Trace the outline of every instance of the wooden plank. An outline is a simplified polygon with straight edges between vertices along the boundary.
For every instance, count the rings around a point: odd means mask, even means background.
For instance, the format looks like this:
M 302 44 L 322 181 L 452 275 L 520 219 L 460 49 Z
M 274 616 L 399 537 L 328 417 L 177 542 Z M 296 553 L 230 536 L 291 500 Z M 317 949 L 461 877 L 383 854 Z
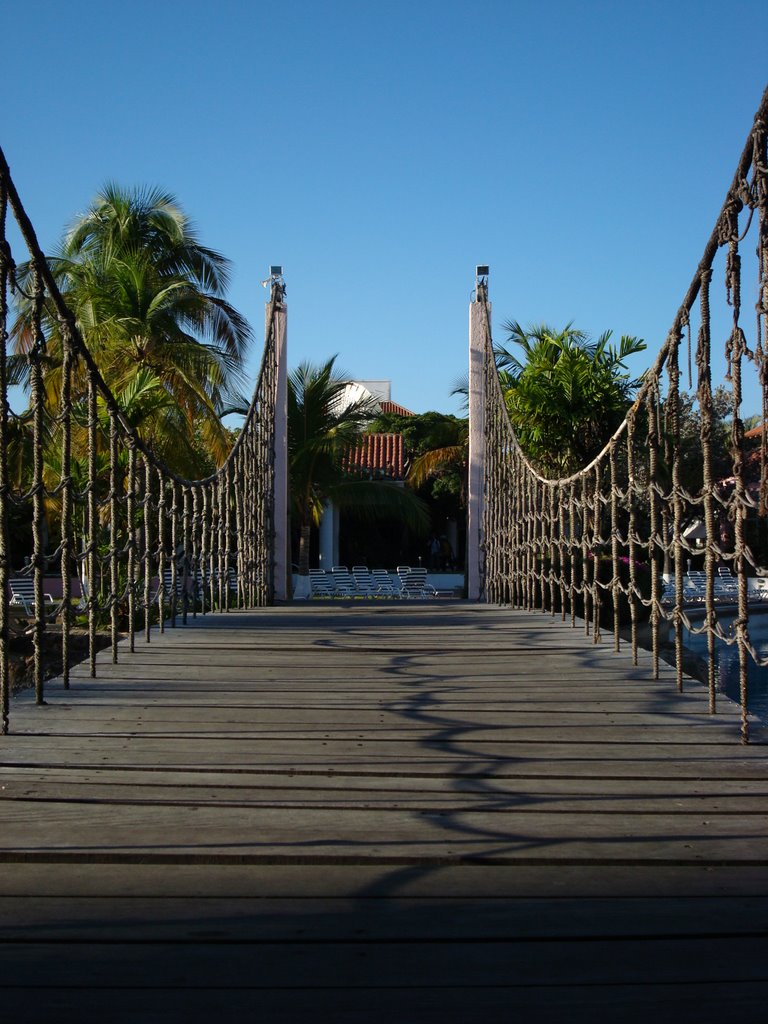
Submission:
M 241 772 L 331 774 L 469 778 L 500 778 L 555 777 L 668 779 L 684 778 L 716 781 L 724 775 L 740 780 L 765 780 L 765 764 L 757 757 L 743 758 L 736 743 L 703 751 L 692 749 L 674 750 L 650 746 L 602 753 L 594 747 L 572 748 L 517 744 L 501 750 L 468 748 L 463 752 L 434 749 L 375 748 L 374 744 L 362 745 L 319 742 L 312 751 L 299 744 L 237 741 L 194 742 L 164 738 L 121 737 L 110 741 L 97 737 L 57 738 L 55 747 L 44 734 L 49 744 L 7 745 L 6 766 L 77 766 L 84 768 L 116 767 L 125 770 L 188 770 Z
M 478 857 L 499 863 L 585 859 L 604 862 L 690 862 L 695 860 L 764 863 L 768 860 L 768 820 L 765 816 L 642 814 L 629 817 L 623 813 L 520 813 L 513 809 L 505 813 L 428 811 L 416 814 L 401 810 L 318 808 L 241 808 L 208 804 L 190 805 L 49 803 L 44 814 L 38 801 L 14 801 L 3 825 L 2 857 L 78 856 L 105 858 L 113 854 L 125 858 L 231 859 L 243 862 L 336 860 L 340 862 L 383 861 L 441 863 Z
M 394 1021 L 417 1021 L 421 1024 L 464 1024 L 468 1021 L 524 1019 L 556 1024 L 619 1019 L 625 1024 L 647 1024 L 650 1016 L 657 1024 L 678 1024 L 692 1020 L 700 1024 L 719 1024 L 731 1020 L 761 1020 L 768 994 L 768 986 L 758 982 L 704 982 L 674 986 L 654 983 L 650 977 L 641 985 L 520 986 L 420 988 L 397 989 L 375 986 L 368 989 L 336 988 L 250 988 L 246 974 L 240 986 L 224 989 L 219 986 L 208 989 L 167 986 L 129 990 L 117 981 L 114 986 L 11 988 L 3 990 L 3 1004 L 7 1012 L 28 1024 L 49 1024 L 53 1021 L 77 1020 L 79 1024 L 102 1024 L 107 1010 L 112 1024 L 166 1024 L 170 1021 L 223 1021 L 227 1023 L 250 1019 L 268 1023 L 310 1021 L 316 1024 L 390 1024 Z
M 282 776 L 231 777 L 215 772 L 208 781 L 203 773 L 100 772 L 97 779 L 84 772 L 50 769 L 48 773 L 35 769 L 28 772 L 7 770 L 0 775 L 4 800 L 66 801 L 122 804 L 131 802 L 163 804 L 215 802 L 217 806 L 283 806 L 372 807 L 390 809 L 463 811 L 488 807 L 488 784 L 481 779 L 450 781 L 442 778 L 410 779 L 406 776 L 365 778 L 323 774 L 316 776 L 290 774 Z M 592 779 L 564 779 L 530 778 L 522 780 L 494 780 L 493 792 L 501 810 L 515 807 L 520 813 L 536 809 L 554 813 L 566 811 L 635 814 L 661 813 L 719 815 L 765 815 L 765 783 L 715 782 L 713 786 L 683 779 L 655 795 L 640 780 Z
M 581 743 L 680 743 L 681 715 L 659 720 L 648 714 L 630 718 L 604 713 L 600 716 L 574 713 L 569 724 L 552 724 L 553 708 L 536 715 L 514 712 L 490 712 L 474 718 L 469 710 L 460 716 L 443 709 L 433 709 L 428 716 L 410 716 L 404 708 L 402 713 L 390 709 L 350 712 L 339 709 L 338 715 L 307 712 L 300 714 L 256 707 L 229 712 L 226 716 L 221 710 L 195 714 L 195 710 L 181 707 L 174 716 L 172 709 L 141 724 L 142 735 L 167 734 L 182 736 L 191 732 L 203 736 L 314 737 L 319 736 L 343 739 L 347 735 L 364 735 L 378 741 L 419 739 L 438 726 L 451 729 L 464 740 L 483 742 L 510 742 L 522 738 L 529 742 L 561 743 L 577 740 Z M 100 735 L 134 734 L 137 727 L 135 711 L 113 713 L 108 718 L 98 714 L 86 714 L 68 714 L 55 724 L 55 735 L 86 735 L 98 726 Z M 710 745 L 727 736 L 731 724 L 710 721 L 702 715 L 697 718 L 690 715 L 683 740 L 687 744 Z M 34 731 L 28 727 L 21 734 Z
M 26 1021 L 93 1017 L 109 1004 L 111 1020 L 198 1019 L 203 1011 L 320 1021 L 471 1020 L 483 1009 L 503 1021 L 514 1007 L 522 1019 L 666 1019 L 724 1020 L 735 1006 L 759 1019 L 768 989 L 768 760 L 766 746 L 738 744 L 739 711 L 723 700 L 721 716 L 708 716 L 705 689 L 692 681 L 679 696 L 669 669 L 653 682 L 647 654 L 637 666 L 548 617 L 455 604 L 429 607 L 280 608 L 206 619 L 156 638 L 114 667 L 101 651 L 97 681 L 76 670 L 71 692 L 48 686 L 49 705 L 38 709 L 27 694 L 12 707 L 12 734 L 0 742 L 0 945 L 4 966 L 4 1006 Z
M 0 898 L 0 942 L 179 942 L 210 939 L 213 933 L 226 942 L 392 942 L 407 936 L 409 942 L 510 941 L 554 939 L 647 938 L 709 937 L 722 934 L 753 936 L 762 941 L 768 933 L 768 897 L 711 898 L 557 899 L 468 899 L 450 895 L 416 900 L 393 896 L 387 899 L 276 898 L 267 894 L 258 898 L 187 895 L 182 897 L 103 896 L 60 898 L 53 917 L 48 897 Z
M 233 898 L 338 899 L 353 896 L 364 912 L 372 901 L 405 898 L 413 900 L 554 899 L 603 899 L 708 898 L 716 908 L 724 898 L 735 897 L 755 898 L 768 887 L 768 866 L 711 864 L 623 865 L 583 862 L 516 864 L 512 867 L 478 862 L 462 865 L 414 865 L 404 870 L 400 865 L 371 864 L 359 865 L 312 864 L 311 870 L 304 864 L 113 864 L 72 860 L 55 865 L 21 862 L 0 873 L 0 896 L 51 896 L 51 915 L 60 920 L 58 908 L 61 899 L 138 897 L 161 898 Z
M 560 985 L 633 985 L 652 978 L 656 985 L 764 982 L 768 941 L 749 935 L 719 939 L 706 936 L 697 937 L 640 939 L 616 937 L 593 940 L 420 942 L 401 937 L 400 942 L 225 942 L 204 934 L 187 943 L 3 943 L 4 968 L 16 985 L 74 986 L 83 988 L 116 985 L 127 988 L 184 987 L 192 989 L 253 987 L 258 988 L 435 988 L 539 985 L 551 984 L 554 973 Z

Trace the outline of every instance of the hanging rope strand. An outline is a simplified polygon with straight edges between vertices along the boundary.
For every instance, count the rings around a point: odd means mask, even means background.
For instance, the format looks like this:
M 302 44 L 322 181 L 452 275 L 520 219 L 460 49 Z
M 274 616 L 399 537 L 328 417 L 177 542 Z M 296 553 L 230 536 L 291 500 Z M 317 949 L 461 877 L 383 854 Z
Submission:
M 71 468 L 72 430 L 72 404 L 71 400 L 73 355 L 71 341 L 65 325 L 62 330 L 62 368 L 59 428 L 61 436 L 61 464 L 59 493 L 61 497 L 61 539 L 60 568 L 62 587 L 62 602 L 60 615 L 61 629 L 62 684 L 64 689 L 70 689 L 70 641 L 72 622 L 72 602 L 71 579 L 72 569 L 75 562 L 74 556 L 72 530 L 73 506 Z
M 114 414 L 110 409 L 109 416 L 109 441 L 110 491 L 109 495 L 110 535 L 109 567 L 110 581 L 109 603 L 110 607 L 110 632 L 112 659 L 113 664 L 118 664 L 119 618 L 120 584 L 119 573 L 119 526 L 120 506 L 119 483 L 119 442 L 118 425 Z
M 768 424 L 768 158 L 768 94 L 766 90 L 723 206 L 699 264 L 659 354 L 643 378 L 630 412 L 591 463 L 565 479 L 547 479 L 523 453 L 508 415 L 488 330 L 485 347 L 485 460 L 483 540 L 480 591 L 490 600 L 501 601 L 507 554 L 514 569 L 512 589 L 517 604 L 554 613 L 557 599 L 567 606 L 573 624 L 582 615 L 585 632 L 598 642 L 602 627 L 610 627 L 617 649 L 625 616 L 631 631 L 633 660 L 637 663 L 642 618 L 647 617 L 653 676 L 659 678 L 662 643 L 671 631 L 676 684 L 683 689 L 687 636 L 702 635 L 707 647 L 707 675 L 710 709 L 715 712 L 717 644 L 734 642 L 738 648 L 742 741 L 748 742 L 748 661 L 768 664 L 755 650 L 749 636 L 749 572 L 765 566 L 765 543 L 757 556 L 752 548 L 768 503 L 768 427 L 760 430 L 759 489 L 749 475 L 757 459 L 748 459 L 741 408 L 746 357 L 754 363 L 762 394 L 764 424 Z M 712 375 L 711 283 L 715 256 L 725 246 L 725 297 L 733 307 L 733 326 L 725 348 L 730 390 L 732 479 L 724 478 L 714 448 L 721 445 Z M 757 325 L 752 350 L 740 325 L 742 258 L 738 245 L 752 233 L 757 235 Z M 680 390 L 680 345 L 693 334 L 693 321 L 698 321 L 696 354 L 697 388 L 693 399 Z M 731 636 L 725 633 L 717 613 L 725 598 L 739 607 Z M 483 320 L 488 320 L 487 291 L 484 281 L 475 292 Z M 726 591 L 716 563 L 720 562 L 726 576 L 731 565 L 737 581 Z M 696 602 L 704 606 L 704 622 L 692 622 L 689 610 Z M 704 559 L 703 583 L 698 585 L 695 565 Z
M 2 735 L 8 734 L 9 728 L 10 689 L 9 654 L 9 635 L 10 631 L 9 592 L 10 565 L 8 535 L 8 525 L 10 509 L 10 492 L 8 462 L 9 427 L 8 420 L 8 372 L 6 350 L 8 335 L 7 331 L 9 278 L 12 270 L 10 247 L 6 244 L 7 183 L 4 175 L 0 174 L 0 708 Z

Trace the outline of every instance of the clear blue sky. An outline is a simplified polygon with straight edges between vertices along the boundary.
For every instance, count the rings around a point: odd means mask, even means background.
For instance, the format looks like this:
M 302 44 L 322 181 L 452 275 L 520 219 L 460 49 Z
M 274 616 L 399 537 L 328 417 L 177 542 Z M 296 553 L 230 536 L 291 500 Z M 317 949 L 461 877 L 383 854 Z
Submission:
M 261 333 L 266 293 L 258 286 L 270 263 L 283 263 L 288 289 L 290 362 L 319 361 L 338 351 L 339 365 L 358 378 L 392 378 L 394 399 L 414 410 L 459 411 L 450 386 L 466 369 L 467 309 L 476 263 L 490 263 L 495 336 L 505 319 L 575 324 L 595 334 L 607 328 L 644 337 L 652 352 L 632 367 L 640 372 L 661 344 L 707 240 L 768 77 L 768 4 L 763 0 L 612 2 L 419 0 L 242 2 L 69 0 L 67 4 L 26 0 L 1 8 L 3 111 L 0 141 L 44 249 L 50 247 L 105 180 L 162 186 L 174 192 L 197 225 L 202 239 L 235 263 L 231 299 Z

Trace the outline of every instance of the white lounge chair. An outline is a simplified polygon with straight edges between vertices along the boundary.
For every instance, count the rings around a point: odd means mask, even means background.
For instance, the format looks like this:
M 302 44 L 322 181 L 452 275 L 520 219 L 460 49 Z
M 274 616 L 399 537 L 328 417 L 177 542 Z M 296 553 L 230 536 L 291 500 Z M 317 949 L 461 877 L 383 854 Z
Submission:
M 731 569 L 727 566 L 719 566 L 717 570 L 718 574 L 715 580 L 716 591 L 719 591 L 726 596 L 731 596 L 736 600 L 738 597 L 738 579 L 732 574 Z
M 427 581 L 427 569 L 420 567 L 413 567 L 399 566 L 397 571 L 401 581 L 402 589 L 402 596 L 407 599 L 417 599 L 422 600 L 437 596 L 437 591 Z
M 706 595 L 706 573 L 701 570 L 689 570 L 686 577 L 687 583 L 686 590 L 692 600 L 703 601 Z
M 733 601 L 737 599 L 738 592 L 736 579 L 732 577 L 729 579 L 716 575 L 713 580 L 713 595 L 715 600 L 722 601 Z M 697 600 L 704 601 L 706 594 L 706 573 L 701 570 L 690 570 L 687 576 Z
M 336 596 L 336 591 L 333 579 L 322 569 L 309 569 L 310 595 L 313 598 L 332 598 Z
M 352 574 L 358 595 L 369 598 L 378 596 L 379 587 L 377 582 L 367 566 L 352 566 Z
M 174 596 L 173 577 L 173 570 L 169 566 L 163 569 L 162 580 L 162 591 L 164 603 L 170 605 L 175 595 L 177 607 L 180 607 L 182 595 L 183 581 L 183 572 L 178 567 L 176 573 L 175 594 Z M 160 586 L 158 585 L 157 589 L 152 596 L 151 601 L 153 603 L 157 602 L 160 592 Z
M 401 598 L 401 590 L 399 578 L 393 579 L 392 575 L 386 570 L 382 569 L 373 569 L 371 573 L 378 587 L 377 594 L 381 597 Z
M 333 566 L 331 572 L 333 579 L 336 596 L 345 597 L 355 597 L 357 594 L 357 589 L 354 577 L 350 574 L 349 569 L 345 566 Z
M 33 577 L 29 576 L 13 577 L 9 580 L 10 597 L 9 606 L 18 614 L 22 613 L 33 619 L 35 615 L 35 582 Z M 51 593 L 43 593 L 43 613 L 47 621 L 52 621 L 56 616 L 62 605 L 63 601 L 55 601 Z
M 682 579 L 682 600 L 687 603 L 697 602 L 703 600 L 705 592 L 703 588 L 690 581 L 687 575 L 684 575 Z M 661 597 L 661 602 L 666 605 L 674 605 L 676 598 L 676 583 L 674 575 L 670 579 L 664 582 Z
M 234 567 L 230 566 L 223 575 L 218 568 L 214 571 L 215 591 L 217 599 L 219 592 L 219 580 L 223 576 L 226 581 L 226 587 L 231 595 L 236 595 L 238 591 L 238 583 L 237 574 Z

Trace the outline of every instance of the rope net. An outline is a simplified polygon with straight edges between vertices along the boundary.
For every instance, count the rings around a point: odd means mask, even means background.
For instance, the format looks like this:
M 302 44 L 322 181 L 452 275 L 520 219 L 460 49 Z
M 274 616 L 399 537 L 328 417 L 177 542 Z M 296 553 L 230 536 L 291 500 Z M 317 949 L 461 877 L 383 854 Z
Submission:
M 70 687 L 71 640 L 78 621 L 87 621 L 90 674 L 96 676 L 97 631 L 109 629 L 113 662 L 117 662 L 121 632 L 126 632 L 131 653 L 139 630 L 149 643 L 154 622 L 160 630 L 208 611 L 269 605 L 274 599 L 274 555 L 275 425 L 277 373 L 277 316 L 283 310 L 284 287 L 273 280 L 261 368 L 242 428 L 225 462 L 206 479 L 188 480 L 171 471 L 132 427 L 101 374 L 54 279 L 14 185 L 5 157 L 0 149 L 0 533 L 0 699 L 3 733 L 8 732 L 10 700 L 9 648 L 15 633 L 33 637 L 35 701 L 44 703 L 47 637 L 60 630 L 63 686 Z M 9 319 L 13 294 L 21 294 L 31 307 L 33 343 L 26 356 L 31 404 L 25 414 L 15 414 L 9 407 Z M 54 406 L 45 400 L 46 375 L 51 366 L 44 323 L 55 321 L 61 337 L 59 399 Z M 19 566 L 20 552 L 10 550 L 10 523 L 31 509 L 32 553 L 27 565 Z M 9 236 L 17 237 L 29 269 L 21 284 Z M 45 585 L 53 573 L 61 578 L 61 602 L 49 602 Z M 26 472 L 11 471 L 13 453 Z M 80 596 L 72 595 L 79 580 Z
M 484 336 L 484 486 L 481 563 L 481 597 L 491 602 L 557 613 L 575 625 L 578 616 L 596 643 L 607 630 L 617 651 L 626 636 L 636 664 L 640 629 L 646 630 L 657 679 L 662 640 L 667 637 L 680 692 L 684 681 L 684 630 L 706 636 L 710 712 L 716 712 L 716 642 L 737 647 L 742 740 L 748 742 L 747 682 L 749 661 L 765 666 L 750 637 L 750 603 L 757 593 L 753 580 L 766 573 L 768 484 L 766 429 L 760 429 L 757 450 L 748 451 L 743 418 L 743 391 L 750 373 L 761 398 L 760 425 L 768 423 L 768 94 L 766 90 L 717 222 L 692 281 L 654 365 L 649 370 L 625 419 L 601 453 L 584 469 L 562 480 L 546 478 L 524 455 L 511 424 L 497 370 L 489 318 L 487 284 L 480 280 L 475 298 L 481 307 Z M 723 606 L 737 613 L 732 629 L 723 627 Z M 716 445 L 715 431 L 727 423 L 727 443 Z M 713 367 L 720 374 L 724 384 L 713 393 Z M 727 452 L 727 466 L 722 466 L 721 449 Z M 702 565 L 700 580 L 691 565 Z M 745 304 L 754 297 L 754 313 Z

